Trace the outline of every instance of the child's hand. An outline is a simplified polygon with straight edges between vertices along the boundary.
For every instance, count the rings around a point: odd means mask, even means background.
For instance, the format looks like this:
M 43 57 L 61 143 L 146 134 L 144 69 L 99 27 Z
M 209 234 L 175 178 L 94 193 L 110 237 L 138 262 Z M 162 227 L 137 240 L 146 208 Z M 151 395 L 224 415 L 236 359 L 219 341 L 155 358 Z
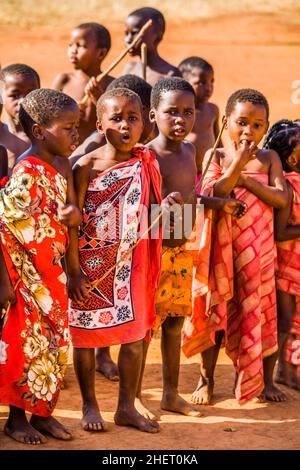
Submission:
M 241 165 L 243 167 L 250 161 L 255 159 L 257 154 L 259 150 L 255 143 L 254 142 L 250 142 L 246 140 L 242 140 L 239 147 L 238 147 L 236 143 L 232 141 L 231 143 L 231 147 L 229 151 L 230 154 L 232 154 L 233 160 L 238 161 Z
M 104 91 L 102 85 L 101 87 L 101 83 L 102 82 L 98 83 L 95 77 L 91 77 L 86 86 L 84 91 L 89 97 L 93 103 L 95 105 L 96 105 L 99 98 L 103 93 Z
M 244 201 L 237 199 L 224 199 L 224 203 L 223 210 L 227 213 L 238 218 L 240 218 L 245 215 L 248 209 L 247 205 Z
M 183 199 L 181 193 L 177 192 L 172 192 L 163 199 L 161 206 L 163 212 L 169 212 L 171 211 L 169 219 L 168 228 L 168 229 L 172 234 L 174 232 L 175 224 L 176 223 L 182 222 L 182 217 Z
M 183 205 L 183 198 L 180 192 L 173 192 L 169 194 L 163 199 L 163 200 L 161 204 L 162 210 L 167 210 L 167 211 L 171 209 L 173 205 L 179 204 L 177 205 Z
M 67 282 L 68 296 L 73 300 L 77 302 L 82 302 L 86 298 L 89 296 L 89 290 L 91 286 L 89 279 L 81 272 L 74 274 L 68 274 L 67 278 Z
M 63 224 L 68 226 L 69 227 L 74 227 L 79 226 L 82 222 L 82 215 L 78 207 L 72 204 L 68 204 L 64 206 L 59 208 L 58 209 L 58 215 L 59 219 Z
M 16 296 L 13 288 L 11 284 L 7 285 L 6 283 L 2 284 L 1 282 L 0 287 L 0 310 L 3 309 L 7 309 L 9 303 L 13 305 L 16 301 Z

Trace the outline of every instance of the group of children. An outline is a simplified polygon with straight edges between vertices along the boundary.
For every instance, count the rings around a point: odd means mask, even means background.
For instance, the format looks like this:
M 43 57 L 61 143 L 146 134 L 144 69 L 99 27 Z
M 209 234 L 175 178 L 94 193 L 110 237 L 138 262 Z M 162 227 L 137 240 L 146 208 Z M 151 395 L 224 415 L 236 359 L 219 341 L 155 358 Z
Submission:
M 201 413 L 180 396 L 178 390 L 181 343 L 187 357 L 200 352 L 200 380 L 191 400 L 196 404 L 210 404 L 213 395 L 214 373 L 220 347 L 224 344 L 236 370 L 235 396 L 242 404 L 252 399 L 282 401 L 286 396 L 273 384 L 273 373 L 279 347 L 277 382 L 300 390 L 300 285 L 298 271 L 300 264 L 300 126 L 297 121 L 281 120 L 268 131 L 269 105 L 262 93 L 252 89 L 237 90 L 227 101 L 223 124 L 229 136 L 229 144 L 211 151 L 219 131 L 219 110 L 209 100 L 213 91 L 214 74 L 211 64 L 198 57 L 190 57 L 174 67 L 159 56 L 157 49 L 165 30 L 165 20 L 158 10 L 146 7 L 132 12 L 125 21 L 125 41 L 128 46 L 145 23 L 152 18 L 152 25 L 130 52 L 131 56 L 140 55 L 142 41 L 147 45 L 147 83 L 142 77 L 142 61 L 130 62 L 121 78 L 105 77 L 99 84 L 95 78 L 110 47 L 110 34 L 106 28 L 95 23 L 83 23 L 72 31 L 68 53 L 75 72 L 57 76 L 51 89 L 40 88 L 39 75 L 28 65 L 14 64 L 1 69 L 3 101 L 9 122 L 0 124 L 1 189 L 0 194 L 0 304 L 2 308 L 0 347 L 0 402 L 8 404 L 11 410 L 3 432 L 20 442 L 37 445 L 46 442 L 48 434 L 60 439 L 72 439 L 71 433 L 52 416 L 58 397 L 67 363 L 69 335 L 74 349 L 74 365 L 82 396 L 82 426 L 87 431 L 106 431 L 107 425 L 101 416 L 95 392 L 95 371 L 100 370 L 108 378 L 119 381 L 119 396 L 114 423 L 152 433 L 159 432 L 157 417 L 143 405 L 142 382 L 149 343 L 154 332 L 161 328 L 163 392 L 161 409 L 198 417 Z M 117 366 L 111 359 L 109 347 L 121 344 Z M 86 92 L 90 98 L 83 108 L 77 105 Z M 257 147 L 266 134 L 263 149 Z M 32 413 L 28 422 L 25 411 Z M 204 206 L 204 220 L 199 209 Z

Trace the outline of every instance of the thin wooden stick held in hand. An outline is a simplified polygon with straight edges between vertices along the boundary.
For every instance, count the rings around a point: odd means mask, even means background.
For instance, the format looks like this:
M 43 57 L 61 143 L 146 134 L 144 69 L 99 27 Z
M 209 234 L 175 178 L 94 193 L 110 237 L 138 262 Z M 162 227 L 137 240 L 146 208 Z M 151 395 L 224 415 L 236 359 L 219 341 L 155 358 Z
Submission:
M 107 69 L 96 77 L 96 80 L 98 83 L 116 67 L 127 54 L 136 44 L 140 39 L 145 32 L 152 24 L 152 20 L 151 19 L 146 22 L 132 42 L 119 56 Z M 84 106 L 88 100 L 90 96 L 86 94 L 83 98 L 79 103 L 79 106 Z
M 143 77 L 142 77 L 146 82 L 146 78 L 147 60 L 147 45 L 144 43 L 142 43 L 141 48 L 141 57 L 142 69 L 142 73 Z

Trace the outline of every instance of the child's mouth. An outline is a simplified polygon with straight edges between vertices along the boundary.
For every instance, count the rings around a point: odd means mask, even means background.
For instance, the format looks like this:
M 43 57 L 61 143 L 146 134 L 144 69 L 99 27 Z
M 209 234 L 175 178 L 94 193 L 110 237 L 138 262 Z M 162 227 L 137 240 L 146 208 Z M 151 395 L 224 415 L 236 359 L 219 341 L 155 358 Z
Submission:
M 131 142 L 130 141 L 130 135 L 128 134 L 123 134 L 121 137 L 122 142 L 127 143 Z
M 174 133 L 174 135 L 179 136 L 183 136 L 187 133 L 186 132 L 184 128 L 175 128 Z

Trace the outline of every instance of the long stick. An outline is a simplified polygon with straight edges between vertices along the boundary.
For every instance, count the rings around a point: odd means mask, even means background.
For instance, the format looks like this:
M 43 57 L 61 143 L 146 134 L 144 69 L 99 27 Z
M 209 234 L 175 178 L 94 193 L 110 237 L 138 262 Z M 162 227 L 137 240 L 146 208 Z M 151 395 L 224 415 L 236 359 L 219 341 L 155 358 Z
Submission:
M 141 57 L 142 69 L 142 73 L 143 77 L 142 77 L 146 82 L 146 78 L 147 62 L 147 45 L 144 43 L 142 43 L 141 48 Z
M 116 67 L 127 54 L 136 44 L 140 39 L 145 32 L 152 24 L 152 20 L 151 19 L 146 22 L 132 42 L 119 56 L 107 69 L 96 77 L 96 80 L 98 83 Z M 89 98 L 89 95 L 86 94 L 83 98 L 79 103 L 79 107 L 85 105 Z

